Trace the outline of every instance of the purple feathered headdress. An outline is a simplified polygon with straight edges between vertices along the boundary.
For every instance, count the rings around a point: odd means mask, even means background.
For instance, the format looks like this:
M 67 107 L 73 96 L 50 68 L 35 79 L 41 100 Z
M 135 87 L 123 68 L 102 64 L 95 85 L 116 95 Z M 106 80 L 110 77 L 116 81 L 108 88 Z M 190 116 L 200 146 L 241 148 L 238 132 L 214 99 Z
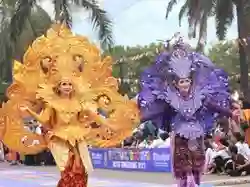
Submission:
M 206 57 L 203 55 L 193 51 L 191 51 L 191 46 L 187 43 L 185 43 L 183 37 L 180 36 L 177 32 L 171 39 L 166 41 L 164 47 L 165 45 L 165 51 L 160 54 L 156 59 L 155 66 L 156 69 L 160 69 L 159 70 L 158 72 L 160 77 L 165 77 L 163 78 L 171 77 L 171 79 L 178 79 L 192 77 L 192 78 L 198 68 L 199 70 L 201 74 L 201 72 L 205 74 L 207 73 L 202 71 L 206 69 L 206 70 L 215 68 L 214 64 Z M 173 43 L 172 45 L 170 44 Z

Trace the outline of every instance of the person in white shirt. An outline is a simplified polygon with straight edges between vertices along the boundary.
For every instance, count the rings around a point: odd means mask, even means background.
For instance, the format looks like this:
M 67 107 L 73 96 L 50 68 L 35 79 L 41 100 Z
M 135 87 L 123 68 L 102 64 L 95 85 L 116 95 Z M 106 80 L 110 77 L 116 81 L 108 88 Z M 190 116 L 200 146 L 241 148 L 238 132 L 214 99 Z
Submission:
M 161 133 L 159 136 L 160 136 L 159 138 L 154 140 L 150 146 L 150 148 L 169 148 L 170 146 L 170 138 L 168 134 L 169 133 L 163 132 L 165 133 Z
M 240 154 L 247 160 L 249 160 L 250 156 L 250 149 L 248 145 L 245 141 L 244 137 L 239 133 L 235 133 L 235 137 L 237 141 L 238 142 L 234 145 L 237 147 L 238 153 L 239 154 Z
M 205 148 L 206 149 L 205 156 L 204 173 L 205 174 L 210 174 L 214 172 L 216 167 L 214 160 L 215 161 L 214 159 L 216 155 L 216 151 L 214 150 L 218 147 L 217 146 L 212 140 L 212 136 L 210 135 L 209 134 L 204 142 Z
M 218 147 L 214 156 L 214 158 L 213 158 L 216 165 L 216 171 L 222 174 L 226 173 L 229 168 L 231 168 L 232 163 L 232 159 L 229 150 L 228 151 L 229 144 L 227 140 L 228 139 L 222 138 L 220 141 L 221 144 L 220 147 Z

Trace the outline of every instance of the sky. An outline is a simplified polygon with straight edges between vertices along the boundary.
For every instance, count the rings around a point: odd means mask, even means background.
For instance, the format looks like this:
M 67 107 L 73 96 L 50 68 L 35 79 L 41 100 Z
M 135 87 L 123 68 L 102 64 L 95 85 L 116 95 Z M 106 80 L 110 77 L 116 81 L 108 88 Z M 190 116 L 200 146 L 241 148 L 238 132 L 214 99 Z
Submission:
M 180 32 L 188 41 L 187 34 L 188 29 L 186 20 L 183 20 L 182 26 L 179 27 L 178 15 L 181 5 L 184 0 L 180 0 L 178 5 L 172 12 L 167 21 L 165 18 L 166 8 L 169 0 L 99 0 L 102 7 L 107 11 L 110 18 L 113 22 L 113 33 L 116 45 L 134 46 L 139 45 L 145 45 L 172 37 L 175 32 Z M 73 8 L 74 11 L 73 16 L 73 32 L 87 36 L 94 42 L 98 42 L 97 33 L 93 29 L 92 25 L 89 19 L 89 13 L 81 9 L 77 9 Z M 217 41 L 215 33 L 215 24 L 213 19 L 209 20 L 208 37 L 208 44 L 214 43 Z M 233 39 L 237 37 L 237 27 L 235 21 L 229 30 L 227 36 L 228 39 Z M 46 0 L 41 4 L 49 14 L 53 16 L 53 7 L 51 4 L 51 0 Z M 194 45 L 197 42 L 194 40 L 189 41 Z

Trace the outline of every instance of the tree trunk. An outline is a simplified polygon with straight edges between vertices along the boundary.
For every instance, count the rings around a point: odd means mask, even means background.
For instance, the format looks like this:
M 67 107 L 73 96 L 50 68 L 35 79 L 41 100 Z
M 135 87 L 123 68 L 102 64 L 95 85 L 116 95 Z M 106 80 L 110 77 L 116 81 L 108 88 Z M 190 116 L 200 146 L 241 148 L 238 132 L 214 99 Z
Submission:
M 239 45 L 240 67 L 240 82 L 241 90 L 243 93 L 245 98 L 250 101 L 249 89 L 248 80 L 248 62 L 250 54 L 250 48 L 244 48 L 244 46 L 243 45 Z M 238 0 L 236 5 L 237 17 L 238 31 L 238 35 L 239 39 L 246 38 L 250 32 L 250 25 L 247 21 L 246 11 L 245 6 L 244 0 Z

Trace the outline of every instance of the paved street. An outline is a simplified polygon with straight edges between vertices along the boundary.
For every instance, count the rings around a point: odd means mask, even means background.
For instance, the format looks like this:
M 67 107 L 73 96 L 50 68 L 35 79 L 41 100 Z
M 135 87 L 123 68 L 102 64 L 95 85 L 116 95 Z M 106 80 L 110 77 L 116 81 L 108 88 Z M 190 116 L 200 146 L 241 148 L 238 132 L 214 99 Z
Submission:
M 106 170 L 96 170 L 93 174 L 90 179 L 90 187 L 128 187 L 132 186 L 143 187 L 160 187 L 173 186 L 174 182 L 173 178 L 170 174 L 162 173 L 155 173 L 133 172 L 125 172 Z M 38 167 L 16 166 L 10 166 L 6 164 L 0 164 L 0 187 L 55 187 L 59 177 L 59 173 L 55 167 Z M 213 186 L 212 183 L 222 182 L 230 180 L 235 180 L 234 178 L 230 178 L 226 176 L 204 176 L 203 181 L 203 187 L 209 187 Z M 237 185 L 237 187 L 246 187 L 250 185 L 248 183 L 244 185 Z

